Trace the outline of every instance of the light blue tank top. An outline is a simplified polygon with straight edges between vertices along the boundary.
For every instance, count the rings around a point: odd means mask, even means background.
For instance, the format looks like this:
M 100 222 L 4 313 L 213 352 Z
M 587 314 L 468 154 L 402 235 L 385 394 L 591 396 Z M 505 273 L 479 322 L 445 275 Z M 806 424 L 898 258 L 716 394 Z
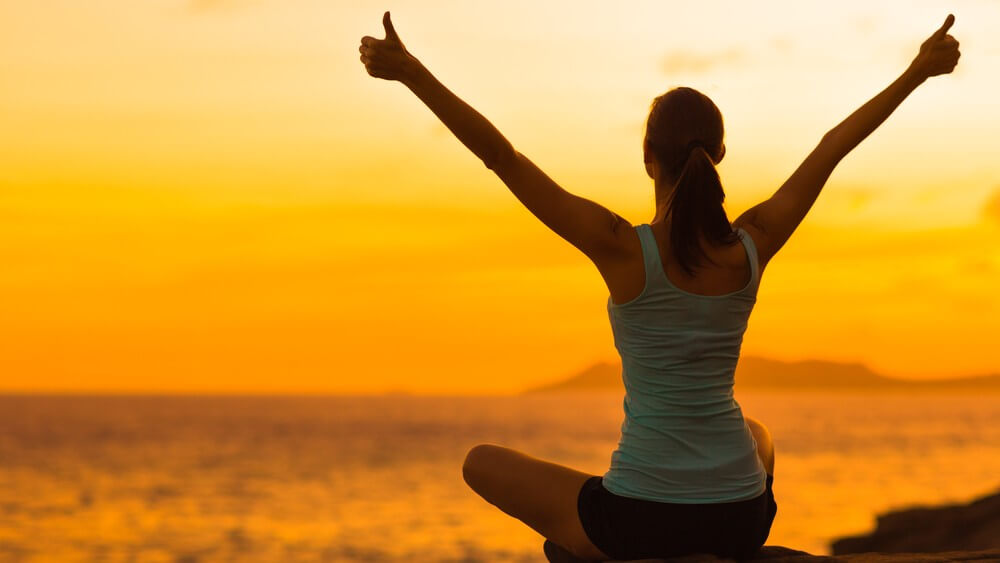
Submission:
M 615 345 L 621 357 L 625 390 L 624 415 L 620 439 L 602 483 L 607 490 L 617 495 L 654 501 L 686 504 L 732 502 L 754 498 L 766 490 L 766 471 L 756 453 L 756 444 L 733 393 L 734 375 L 748 318 L 755 303 L 759 279 L 757 252 L 751 236 L 741 228 L 737 231 L 746 250 L 751 272 L 749 284 L 737 291 L 719 296 L 697 295 L 677 288 L 666 276 L 650 224 L 637 225 L 647 282 L 639 296 L 623 304 L 614 304 L 609 296 L 608 309 Z

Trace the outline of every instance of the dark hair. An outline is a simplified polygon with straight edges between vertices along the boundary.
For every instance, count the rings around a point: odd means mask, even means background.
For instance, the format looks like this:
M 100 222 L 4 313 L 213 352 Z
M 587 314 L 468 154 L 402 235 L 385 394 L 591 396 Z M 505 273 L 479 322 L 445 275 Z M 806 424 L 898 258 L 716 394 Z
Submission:
M 691 276 L 703 258 L 712 261 L 703 251 L 699 242 L 699 234 L 715 245 L 728 245 L 740 241 L 723 208 L 725 196 L 715 164 L 722 157 L 724 129 L 721 112 L 707 96 L 691 88 L 677 87 L 654 99 L 646 125 L 646 141 L 657 161 L 668 177 L 677 181 L 666 212 L 670 225 L 670 243 L 673 254 L 681 267 Z

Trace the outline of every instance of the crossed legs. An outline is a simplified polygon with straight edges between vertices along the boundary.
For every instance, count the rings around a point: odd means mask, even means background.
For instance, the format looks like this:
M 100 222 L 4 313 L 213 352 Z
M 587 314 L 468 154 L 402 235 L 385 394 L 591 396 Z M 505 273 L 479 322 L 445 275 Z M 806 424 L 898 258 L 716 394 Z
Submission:
M 587 560 L 608 560 L 612 558 L 591 543 L 580 522 L 577 506 L 578 495 L 584 482 L 593 475 L 533 457 L 513 449 L 493 444 L 479 444 L 468 452 L 463 467 L 463 476 L 467 484 L 484 499 L 512 517 L 519 519 L 544 537 L 577 557 Z M 768 474 L 774 475 L 774 448 L 770 433 L 764 425 L 754 418 L 744 417 L 756 442 L 758 454 Z

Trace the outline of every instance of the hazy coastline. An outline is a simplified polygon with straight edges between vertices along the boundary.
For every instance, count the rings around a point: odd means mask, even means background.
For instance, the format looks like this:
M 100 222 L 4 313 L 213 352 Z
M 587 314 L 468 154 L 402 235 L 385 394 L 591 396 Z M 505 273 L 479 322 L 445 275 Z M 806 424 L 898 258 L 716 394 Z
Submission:
M 735 391 L 752 390 L 797 391 L 808 390 L 891 392 L 1000 392 L 1000 374 L 987 374 L 979 376 L 916 380 L 886 377 L 859 363 L 844 363 L 816 360 L 789 362 L 750 356 L 741 358 L 735 374 Z M 598 362 L 578 372 L 552 382 L 527 388 L 521 393 L 527 395 L 539 393 L 569 391 L 594 391 L 617 390 L 622 388 L 620 363 Z

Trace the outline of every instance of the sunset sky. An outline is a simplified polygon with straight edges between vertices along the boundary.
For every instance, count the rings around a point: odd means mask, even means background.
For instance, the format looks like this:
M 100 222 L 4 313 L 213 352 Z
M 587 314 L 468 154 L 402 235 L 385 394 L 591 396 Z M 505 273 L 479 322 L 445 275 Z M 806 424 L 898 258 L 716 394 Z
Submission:
M 0 391 L 509 393 L 616 357 L 606 311 L 607 288 L 588 258 L 543 226 L 403 85 L 369 77 L 357 57 L 361 36 L 384 37 L 381 14 L 388 9 L 404 43 L 439 79 L 493 122 L 513 144 L 568 190 L 601 203 L 637 224 L 653 219 L 653 190 L 642 164 L 642 130 L 651 99 L 674 86 L 689 85 L 711 96 L 725 116 L 727 155 L 720 168 L 731 218 L 773 193 L 828 130 L 896 78 L 950 11 L 963 56 L 953 75 L 930 79 L 837 168 L 810 215 L 767 269 L 744 343 L 744 354 L 787 360 L 811 358 L 865 363 L 888 376 L 919 378 L 1000 373 L 1000 163 L 996 135 L 1000 128 L 1000 3 L 992 1 L 918 2 L 387 2 L 242 0 L 3 2 L 0 15 Z

